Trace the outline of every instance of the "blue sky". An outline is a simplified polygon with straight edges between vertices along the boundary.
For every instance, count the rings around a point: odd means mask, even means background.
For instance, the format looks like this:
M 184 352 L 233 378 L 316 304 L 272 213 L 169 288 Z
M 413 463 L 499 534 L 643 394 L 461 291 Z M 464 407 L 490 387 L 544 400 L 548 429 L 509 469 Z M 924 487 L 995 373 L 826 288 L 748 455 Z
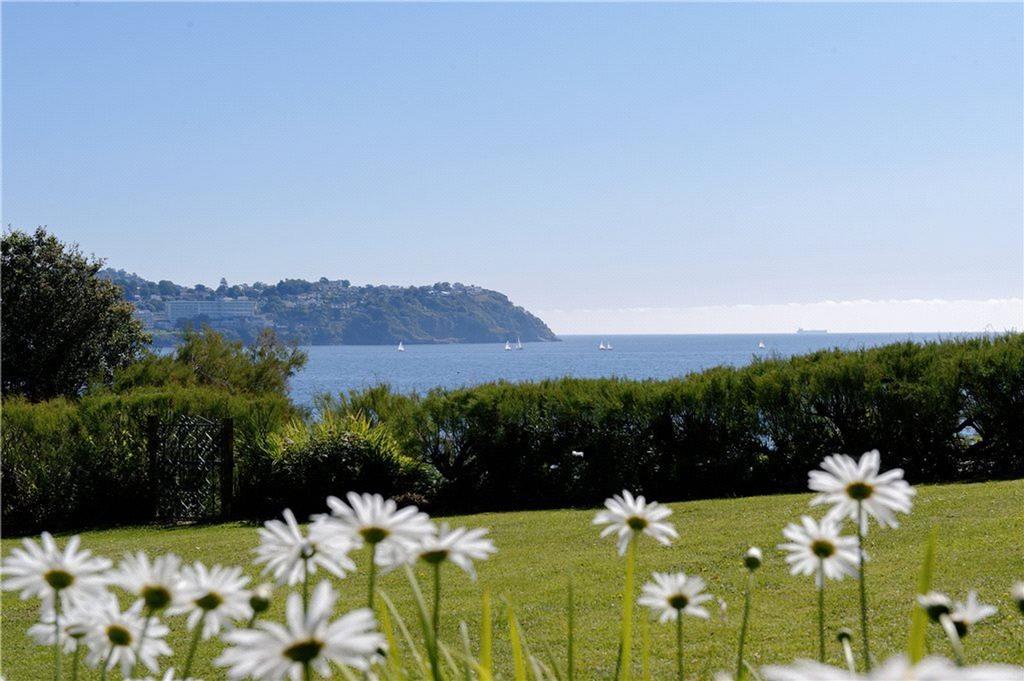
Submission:
M 548 319 L 557 332 L 773 330 L 815 325 L 821 301 L 844 301 L 827 323 L 850 330 L 909 330 L 908 305 L 943 308 L 912 323 L 933 329 L 1021 326 L 1024 252 L 1022 5 L 766 5 L 200 4 L 24 5 L 3 4 L 3 223 L 23 227 L 43 224 L 120 268 L 184 283 L 330 277 L 365 283 L 473 282 L 499 290 Z

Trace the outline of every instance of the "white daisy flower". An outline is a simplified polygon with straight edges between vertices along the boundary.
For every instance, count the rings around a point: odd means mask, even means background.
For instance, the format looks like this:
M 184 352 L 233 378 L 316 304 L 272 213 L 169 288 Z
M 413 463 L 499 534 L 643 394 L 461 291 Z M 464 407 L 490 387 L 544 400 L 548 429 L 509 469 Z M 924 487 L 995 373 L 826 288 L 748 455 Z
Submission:
M 1024 581 L 1015 583 L 1011 590 L 1011 596 L 1017 605 L 1022 614 L 1024 614 Z
M 279 585 L 296 585 L 306 580 L 307 574 L 314 575 L 319 567 L 340 578 L 355 570 L 355 564 L 347 555 L 354 545 L 353 539 L 346 534 L 328 527 L 322 517 L 313 522 L 309 529 L 309 536 L 304 536 L 291 510 L 287 508 L 283 513 L 285 521 L 271 520 L 258 530 L 260 544 L 255 550 L 257 557 L 254 562 L 258 564 L 265 564 L 262 574 L 270 574 Z
M 151 561 L 146 553 L 140 551 L 134 555 L 128 554 L 108 576 L 108 583 L 121 588 L 141 600 L 145 610 L 152 612 L 161 610 L 174 603 L 180 580 L 181 559 L 173 554 L 162 555 Z
M 60 613 L 60 631 L 61 647 L 64 652 L 69 653 L 73 652 L 94 627 L 96 622 L 95 610 L 99 607 L 98 600 L 94 598 L 88 598 L 77 600 Z M 52 608 L 44 608 L 41 613 L 39 622 L 30 626 L 27 633 L 36 643 L 45 646 L 53 646 L 56 633 L 55 613 Z
M 219 565 L 208 568 L 199 562 L 182 568 L 178 601 L 168 610 L 169 614 L 188 613 L 187 626 L 190 631 L 202 623 L 202 639 L 208 639 L 236 620 L 250 618 L 252 613 L 249 603 L 250 593 L 244 589 L 249 580 L 239 567 L 223 567 Z
M 976 591 L 970 590 L 966 602 L 954 602 L 950 618 L 956 627 L 957 633 L 961 638 L 966 636 L 972 626 L 984 619 L 996 614 L 997 608 L 993 606 L 979 603 Z
M 115 597 L 109 595 L 102 602 L 98 602 L 94 611 L 94 625 L 85 638 L 89 651 L 86 657 L 86 664 L 94 667 L 105 663 L 107 670 L 120 666 L 122 675 L 127 677 L 138 662 L 154 673 L 158 671 L 158 657 L 171 654 L 171 650 L 164 638 L 168 633 L 168 628 L 155 618 L 151 618 L 146 628 L 145 639 L 141 639 L 144 620 L 142 613 L 143 603 L 137 600 L 127 611 L 121 611 Z
M 849 456 L 841 454 L 827 456 L 820 466 L 824 469 L 809 472 L 809 489 L 820 493 L 811 500 L 811 505 L 828 504 L 833 505 L 826 516 L 836 522 L 848 517 L 858 523 L 858 502 L 864 511 L 860 520 L 862 534 L 867 532 L 868 518 L 873 516 L 882 527 L 897 527 L 896 513 L 910 513 L 912 505 L 912 498 L 916 492 L 903 478 L 903 470 L 893 469 L 880 474 L 880 454 L 876 449 L 863 454 L 858 462 Z
M 772 665 L 761 668 L 761 674 L 765 681 L 864 681 L 865 677 L 850 672 L 844 669 L 834 667 L 813 661 L 801 659 L 789 665 Z
M 653 572 L 651 580 L 644 585 L 638 603 L 649 608 L 661 623 L 674 621 L 681 615 L 688 615 L 705 619 L 710 617 L 709 612 L 699 605 L 713 598 L 705 590 L 706 584 L 700 576 L 687 576 L 684 572 L 672 573 Z
M 387 563 L 387 569 L 392 569 L 400 565 L 418 560 L 434 565 L 449 561 L 465 571 L 473 579 L 477 578 L 473 560 L 484 560 L 498 551 L 492 541 L 484 536 L 489 532 L 486 528 L 467 529 L 463 528 L 450 529 L 447 523 L 442 523 L 439 528 L 435 528 L 435 533 L 410 551 L 403 554 L 396 551 L 387 552 L 383 558 Z
M 918 595 L 917 598 L 918 605 L 926 612 L 930 620 L 935 623 L 939 623 L 942 616 L 950 614 L 953 606 L 952 602 L 947 595 L 936 591 L 932 591 L 922 595 Z
M 819 524 L 807 516 L 803 516 L 800 523 L 791 523 L 782 532 L 789 541 L 777 547 L 790 553 L 785 560 L 790 564 L 791 574 L 798 575 L 814 575 L 818 588 L 824 587 L 821 574 L 831 579 L 841 579 L 846 575 L 857 577 L 858 571 L 857 538 L 850 536 L 840 536 L 838 524 L 826 518 Z
M 357 494 L 350 491 L 346 496 L 348 504 L 335 497 L 328 497 L 327 503 L 331 510 L 331 515 L 316 516 L 326 520 L 329 526 L 341 531 L 354 543 L 354 548 L 360 548 L 364 543 L 373 545 L 380 549 L 376 553 L 378 565 L 385 566 L 393 559 L 394 551 L 405 551 L 430 537 L 435 529 L 427 516 L 412 505 L 399 509 L 393 500 L 384 498 L 378 494 Z
M 594 525 L 608 525 L 601 532 L 600 537 L 616 534 L 619 554 L 624 555 L 629 544 L 633 537 L 639 534 L 645 534 L 665 545 L 670 545 L 672 540 L 677 538 L 678 534 L 671 524 L 663 521 L 672 513 L 670 509 L 656 502 L 647 503 L 643 495 L 635 497 L 628 491 L 624 490 L 621 495 L 615 495 L 605 501 L 605 510 L 599 511 L 593 520 Z
M 945 658 L 934 656 L 924 658 L 916 665 L 912 665 L 905 656 L 895 656 L 865 675 L 855 674 L 846 670 L 806 660 L 800 660 L 791 665 L 762 667 L 761 672 L 765 681 L 1020 681 L 1024 668 L 997 664 L 960 667 Z
M 369 608 L 355 610 L 332 622 L 328 622 L 338 597 L 328 583 L 322 582 L 314 589 L 307 612 L 304 616 L 301 597 L 294 593 L 289 595 L 286 606 L 286 624 L 264 621 L 258 623 L 257 628 L 231 631 L 222 637 L 229 646 L 214 662 L 219 666 L 228 667 L 228 677 L 232 679 L 252 678 L 258 681 L 302 680 L 305 665 L 309 665 L 318 676 L 331 676 L 331 663 L 366 671 L 386 645 L 384 636 L 377 631 L 373 615 Z
M 77 599 L 97 598 L 105 589 L 103 573 L 111 564 L 108 559 L 92 556 L 90 550 L 79 550 L 80 536 L 70 537 L 62 552 L 58 547 L 53 537 L 47 532 L 43 532 L 38 543 L 28 538 L 23 539 L 22 547 L 15 548 L 3 563 L 2 573 L 5 578 L 2 584 L 4 590 L 19 591 L 22 599 L 40 597 L 43 601 L 43 610 L 53 608 L 55 594 L 61 594 L 61 606 L 72 604 Z
M 250 593 L 249 604 L 252 611 L 255 615 L 261 614 L 269 609 L 273 592 L 272 585 L 264 583 L 259 585 Z
M 750 547 L 744 555 L 744 566 L 749 570 L 753 571 L 759 568 L 763 561 L 763 556 L 761 550 L 757 547 Z

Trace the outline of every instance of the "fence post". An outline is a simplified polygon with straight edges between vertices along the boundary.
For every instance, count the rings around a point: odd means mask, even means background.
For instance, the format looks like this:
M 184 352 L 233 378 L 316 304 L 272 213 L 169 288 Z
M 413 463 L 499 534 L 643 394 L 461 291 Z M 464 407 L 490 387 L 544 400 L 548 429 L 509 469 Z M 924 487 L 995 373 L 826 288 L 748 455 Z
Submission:
M 221 517 L 226 518 L 231 518 L 233 510 L 234 447 L 234 425 L 233 418 L 223 418 L 220 442 L 220 485 Z
M 146 481 L 150 505 L 150 520 L 155 519 L 158 509 L 159 485 L 157 481 L 160 445 L 159 436 L 159 417 L 155 414 L 149 414 L 146 418 L 145 434 L 146 438 L 148 464 Z

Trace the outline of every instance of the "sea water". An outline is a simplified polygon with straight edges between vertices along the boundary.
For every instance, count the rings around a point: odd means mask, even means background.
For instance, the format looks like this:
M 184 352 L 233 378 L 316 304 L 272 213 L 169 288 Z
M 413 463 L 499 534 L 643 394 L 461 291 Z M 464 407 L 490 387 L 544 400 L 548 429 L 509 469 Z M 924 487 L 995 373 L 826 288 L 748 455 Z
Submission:
M 854 349 L 910 340 L 918 342 L 952 338 L 957 334 L 859 334 L 831 333 L 827 334 L 731 335 L 564 335 L 560 342 L 524 343 L 522 350 L 505 350 L 505 343 L 425 345 L 405 344 L 405 352 L 397 352 L 397 346 L 369 346 L 341 345 L 304 347 L 309 357 L 306 367 L 290 380 L 291 396 L 299 404 L 310 406 L 316 394 L 336 394 L 384 383 L 401 392 L 426 391 L 435 387 L 459 387 L 500 380 L 525 381 L 562 377 L 620 377 L 640 379 L 676 377 L 718 365 L 745 366 L 756 357 L 783 357 L 829 348 Z M 601 344 L 611 344 L 612 350 L 599 350 Z

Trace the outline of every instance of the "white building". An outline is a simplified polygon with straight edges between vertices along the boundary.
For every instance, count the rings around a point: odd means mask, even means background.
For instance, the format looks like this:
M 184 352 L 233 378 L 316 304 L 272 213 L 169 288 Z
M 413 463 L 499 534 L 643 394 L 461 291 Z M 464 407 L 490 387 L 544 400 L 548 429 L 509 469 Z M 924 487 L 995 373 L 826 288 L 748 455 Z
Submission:
M 246 318 L 255 317 L 255 301 L 243 299 L 221 299 L 212 301 L 190 300 L 174 300 L 165 302 L 165 313 L 168 319 L 172 324 L 183 319 L 190 319 L 200 316 L 205 316 L 211 319 Z

